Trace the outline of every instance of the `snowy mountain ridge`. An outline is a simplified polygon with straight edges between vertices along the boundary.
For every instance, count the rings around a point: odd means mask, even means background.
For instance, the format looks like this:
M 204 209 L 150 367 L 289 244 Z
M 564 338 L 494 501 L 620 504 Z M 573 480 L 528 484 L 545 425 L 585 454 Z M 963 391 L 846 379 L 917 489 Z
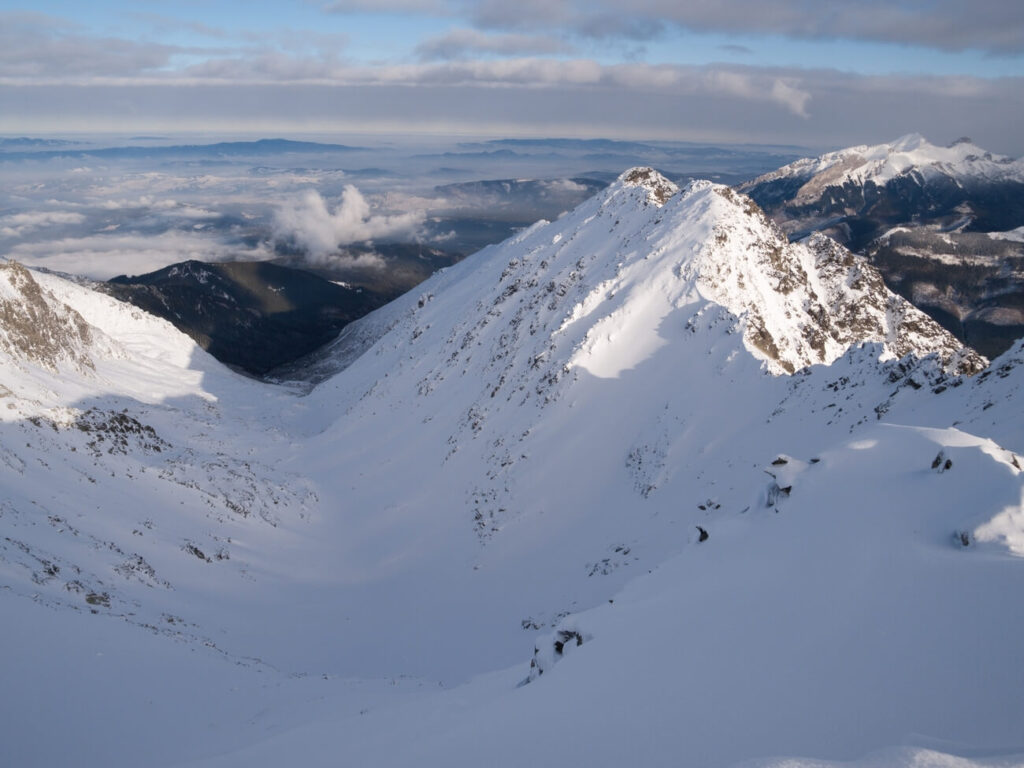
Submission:
M 944 368 L 956 373 L 976 373 L 985 362 L 904 300 L 887 291 L 874 268 L 823 236 L 792 245 L 749 199 L 721 185 L 698 181 L 681 191 L 650 168 L 625 172 L 618 181 L 555 223 L 539 223 L 506 243 L 486 249 L 478 260 L 451 268 L 419 288 L 418 296 L 403 299 L 349 326 L 336 343 L 344 349 L 358 338 L 360 351 L 386 331 L 395 344 L 406 338 L 417 369 L 432 368 L 423 378 L 425 388 L 446 374 L 443 366 L 472 356 L 474 348 L 500 351 L 479 375 L 489 375 L 495 395 L 511 373 L 537 371 L 530 386 L 556 382 L 573 367 L 600 377 L 613 377 L 636 364 L 663 343 L 661 323 L 674 313 L 684 313 L 675 327 L 692 326 L 717 306 L 730 314 L 748 349 L 772 374 L 790 373 L 808 366 L 831 363 L 853 345 L 879 341 L 882 359 L 935 354 Z M 443 340 L 431 299 L 442 292 L 462 292 L 477 319 L 460 318 Z M 408 365 L 399 356 L 394 365 Z
M 804 182 L 794 197 L 794 205 L 808 204 L 818 199 L 829 186 L 841 187 L 848 183 L 860 186 L 870 182 L 880 187 L 901 176 L 912 174 L 923 184 L 942 179 L 951 180 L 959 185 L 980 181 L 1007 181 L 1024 182 L 1024 159 L 1015 159 L 990 153 L 965 139 L 946 147 L 934 146 L 920 134 L 912 133 L 885 144 L 856 146 L 824 154 L 816 158 L 804 158 L 739 186 L 739 190 L 745 191 L 767 182 L 790 178 Z
M 926 747 L 953 754 L 1019 754 L 1024 686 L 1015 674 L 1024 542 L 1021 348 L 971 378 L 985 361 L 888 292 L 868 264 L 822 236 L 791 245 L 746 197 L 703 181 L 679 190 L 650 169 L 635 169 L 561 219 L 537 225 L 434 276 L 416 291 L 353 324 L 320 360 L 321 383 L 306 394 L 235 376 L 164 322 L 54 276 L 33 275 L 46 306 L 111 339 L 111 354 L 73 334 L 67 348 L 86 350 L 96 371 L 32 363 L 1 367 L 0 480 L 0 599 L 11 622 L 0 638 L 0 656 L 12 660 L 0 714 L 11 764 L 270 766 L 298 759 L 306 765 L 514 765 L 560 763 L 730 766 L 792 754 L 798 767 L 904 746 L 896 765 L 912 765 Z

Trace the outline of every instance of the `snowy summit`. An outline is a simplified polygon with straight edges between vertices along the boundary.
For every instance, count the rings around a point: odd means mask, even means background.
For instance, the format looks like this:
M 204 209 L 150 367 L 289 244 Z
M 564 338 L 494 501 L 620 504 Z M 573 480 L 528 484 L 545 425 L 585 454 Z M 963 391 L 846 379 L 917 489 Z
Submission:
M 913 132 L 890 143 L 871 146 L 863 145 L 828 153 L 816 158 L 803 159 L 746 183 L 741 188 L 746 189 L 779 179 L 796 179 L 803 183 L 795 197 L 794 203 L 809 203 L 818 199 L 829 186 L 843 187 L 847 184 L 863 185 L 870 181 L 880 187 L 905 174 L 915 174 L 920 182 L 927 183 L 944 179 L 967 185 L 983 181 L 992 182 L 1003 181 L 1024 182 L 1024 159 L 1014 159 L 988 152 L 964 138 L 947 147 L 934 146 L 919 134 Z

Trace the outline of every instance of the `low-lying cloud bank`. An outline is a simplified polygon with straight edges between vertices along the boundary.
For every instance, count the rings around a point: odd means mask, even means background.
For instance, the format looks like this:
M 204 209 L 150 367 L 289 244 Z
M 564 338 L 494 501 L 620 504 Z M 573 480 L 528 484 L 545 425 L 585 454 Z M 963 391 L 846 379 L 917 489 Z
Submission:
M 20 243 L 7 250 L 4 256 L 23 264 L 81 276 L 96 280 L 106 280 L 121 274 L 135 275 L 148 273 L 172 264 L 192 259 L 209 262 L 266 260 L 274 257 L 274 253 L 265 245 L 249 248 L 225 242 L 205 234 L 173 230 L 157 234 L 104 234 Z
M 80 224 L 84 222 L 86 217 L 81 213 L 58 211 L 40 211 L 36 212 L 26 212 L 0 216 L 0 237 L 20 237 L 43 228 L 56 226 Z

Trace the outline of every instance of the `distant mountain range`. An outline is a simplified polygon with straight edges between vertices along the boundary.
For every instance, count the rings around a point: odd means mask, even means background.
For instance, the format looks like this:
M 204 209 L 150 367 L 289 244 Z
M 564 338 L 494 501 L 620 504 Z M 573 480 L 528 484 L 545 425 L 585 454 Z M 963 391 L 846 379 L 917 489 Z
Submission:
M 58 147 L 75 146 L 78 142 L 60 139 L 45 139 L 33 137 L 9 137 L 7 138 L 0 138 L 0 151 L 7 152 L 12 150 L 32 148 L 33 149 L 50 149 Z
M 92 148 L 82 147 L 76 143 L 33 139 L 19 139 L 11 141 L 28 143 L 12 144 L 17 147 L 41 147 L 32 151 L 6 151 L 0 154 L 0 160 L 46 159 L 63 156 L 84 156 L 111 159 L 127 159 L 179 157 L 228 158 L 257 157 L 267 155 L 295 154 L 338 153 L 359 151 L 364 148 L 338 144 L 330 144 L 273 138 L 250 141 L 218 142 L 220 143 L 158 146 L 121 146 Z M 52 149 L 60 145 L 63 149 Z

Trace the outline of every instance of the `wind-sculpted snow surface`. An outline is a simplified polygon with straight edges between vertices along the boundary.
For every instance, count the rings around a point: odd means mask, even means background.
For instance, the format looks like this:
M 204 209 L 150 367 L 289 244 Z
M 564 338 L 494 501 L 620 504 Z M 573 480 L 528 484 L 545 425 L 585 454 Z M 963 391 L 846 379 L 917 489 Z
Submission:
M 764 463 L 789 490 L 769 508 L 756 492 L 742 514 L 715 511 L 700 519 L 710 536 L 693 538 L 658 568 L 639 577 L 604 604 L 563 620 L 539 638 L 529 664 L 402 710 L 347 718 L 282 736 L 201 766 L 268 765 L 297 753 L 313 766 L 332 765 L 334 745 L 351 761 L 385 766 L 557 764 L 675 766 L 787 765 L 812 766 L 863 758 L 863 765 L 1012 766 L 1021 762 L 1021 676 L 1012 663 L 1014 639 L 1000 636 L 1024 627 L 1024 614 L 1017 589 L 1021 564 L 1002 544 L 983 541 L 987 514 L 981 508 L 1020 507 L 1021 474 L 1010 455 L 989 442 L 957 431 L 874 425 L 805 459 L 782 455 Z M 932 457 L 941 452 L 952 464 L 946 471 L 931 470 Z M 976 760 L 953 758 L 949 752 L 990 755 Z M 888 746 L 884 757 L 864 755 Z
M 0 598 L 12 629 L 0 634 L 0 654 L 11 662 L 0 717 L 6 764 L 29 765 L 543 765 L 560 763 L 725 766 L 803 754 L 803 765 L 860 758 L 879 749 L 901 767 L 931 753 L 1024 755 L 1024 680 L 1016 673 L 1024 565 L 1019 349 L 973 377 L 985 362 L 884 287 L 870 266 L 824 237 L 791 245 L 748 198 L 706 181 L 678 190 L 652 170 L 640 167 L 554 223 L 541 223 L 432 277 L 413 293 L 358 322 L 315 362 L 313 390 L 263 385 L 228 372 L 164 322 L 52 276 L 34 275 L 54 313 L 78 313 L 90 335 L 65 342 L 89 356 L 94 368 L 3 361 L 0 406 Z

